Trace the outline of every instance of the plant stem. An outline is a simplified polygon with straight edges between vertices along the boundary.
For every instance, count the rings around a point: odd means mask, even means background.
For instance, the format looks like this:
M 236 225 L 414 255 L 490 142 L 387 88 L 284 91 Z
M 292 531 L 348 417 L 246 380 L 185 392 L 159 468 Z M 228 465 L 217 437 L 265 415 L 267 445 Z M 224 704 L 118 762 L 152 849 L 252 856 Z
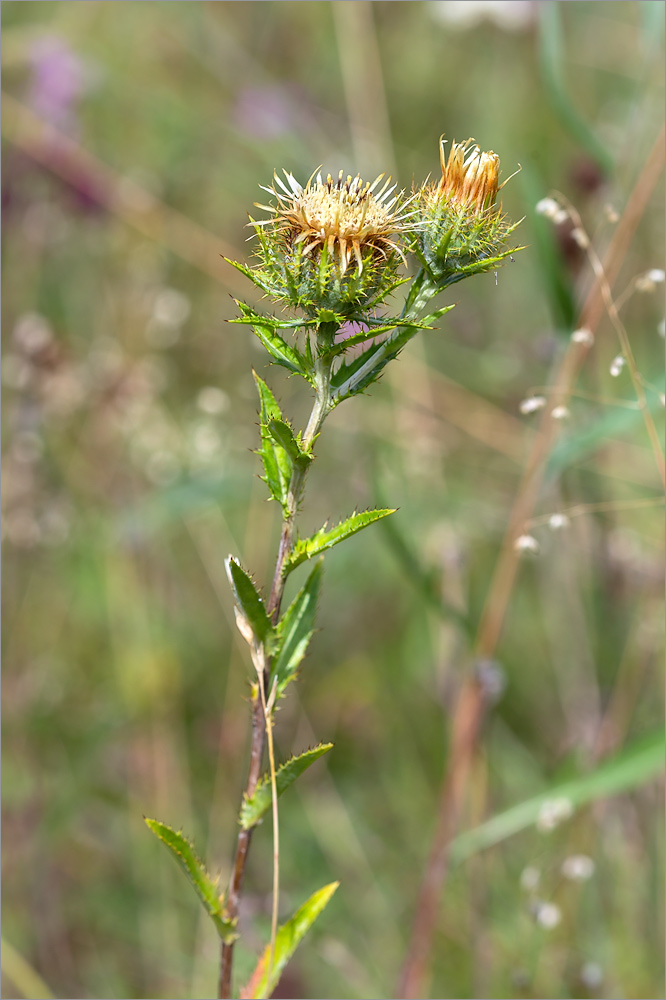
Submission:
M 285 582 L 284 567 L 293 546 L 296 517 L 303 489 L 307 467 L 294 464 L 289 486 L 286 506 L 273 579 L 267 610 L 276 624 L 278 620 Z M 248 778 L 245 793 L 246 798 L 253 795 L 260 777 L 266 733 L 271 725 L 272 705 L 268 711 L 264 701 L 270 665 L 268 662 L 262 674 L 252 688 L 251 703 L 252 732 Z M 308 452 L 332 406 L 330 395 L 331 364 L 318 360 L 315 373 L 316 385 L 316 398 L 301 443 L 302 449 Z M 244 876 L 253 829 L 241 829 L 238 834 L 232 875 L 225 903 L 225 915 L 230 920 L 238 919 Z M 232 978 L 234 942 L 221 943 L 221 964 L 218 995 L 221 1000 L 230 1000 L 232 993 Z

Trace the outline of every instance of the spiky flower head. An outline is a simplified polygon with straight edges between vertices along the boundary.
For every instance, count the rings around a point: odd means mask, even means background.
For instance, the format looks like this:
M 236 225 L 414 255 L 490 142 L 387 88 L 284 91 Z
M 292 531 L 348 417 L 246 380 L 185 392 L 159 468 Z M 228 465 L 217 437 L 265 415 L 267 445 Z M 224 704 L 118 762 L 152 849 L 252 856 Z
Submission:
M 513 250 L 503 250 L 506 240 L 518 224 L 508 222 L 497 202 L 498 193 L 504 185 L 499 183 L 500 159 L 493 151 L 483 152 L 472 138 L 460 143 L 453 142 L 447 159 L 444 140 L 440 138 L 440 160 L 442 175 L 440 181 L 426 183 L 419 193 L 420 225 L 417 230 L 417 246 L 427 267 L 436 280 L 448 285 L 472 273 L 496 269 Z
M 381 173 L 372 184 L 340 171 L 336 179 L 314 173 L 303 188 L 289 172 L 284 171 L 284 180 L 276 174 L 273 186 L 262 188 L 276 198 L 273 204 L 257 206 L 271 213 L 269 219 L 253 222 L 259 238 L 261 265 L 257 275 L 264 283 L 266 291 L 313 315 L 323 309 L 348 317 L 370 302 L 380 303 L 396 284 L 398 264 L 405 259 L 398 241 L 410 228 L 410 214 L 391 180 Z

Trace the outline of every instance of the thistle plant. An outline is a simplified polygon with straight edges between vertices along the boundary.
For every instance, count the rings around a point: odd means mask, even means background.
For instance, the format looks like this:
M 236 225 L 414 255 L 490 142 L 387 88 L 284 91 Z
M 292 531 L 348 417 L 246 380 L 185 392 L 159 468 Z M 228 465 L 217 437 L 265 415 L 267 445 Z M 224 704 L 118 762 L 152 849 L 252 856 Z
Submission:
M 440 141 L 441 179 L 426 182 L 407 197 L 382 174 L 371 184 L 341 172 L 337 178 L 314 173 L 304 187 L 286 170 L 266 188 L 270 204 L 258 205 L 269 217 L 250 221 L 256 235 L 255 260 L 250 264 L 228 261 L 251 281 L 273 305 L 273 312 L 259 312 L 240 300 L 237 323 L 248 325 L 266 349 L 271 361 L 304 380 L 314 400 L 306 427 L 297 430 L 286 418 L 267 382 L 254 372 L 260 407 L 260 456 L 268 494 L 282 509 L 282 529 L 272 582 L 262 590 L 233 554 L 226 563 L 238 628 L 249 647 L 254 672 L 250 684 L 251 744 L 248 777 L 240 808 L 237 841 L 227 889 L 222 893 L 182 834 L 153 819 L 145 822 L 169 848 L 191 881 L 221 938 L 220 999 L 233 996 L 232 967 L 246 864 L 254 830 L 268 812 L 272 812 L 274 855 L 271 939 L 241 997 L 270 997 L 289 957 L 337 888 L 336 882 L 317 890 L 283 926 L 278 927 L 279 849 L 278 800 L 288 787 L 333 744 L 323 742 L 276 766 L 272 732 L 277 706 L 297 676 L 314 630 L 324 552 L 395 511 L 384 508 L 356 512 L 332 528 L 327 524 L 310 537 L 300 537 L 296 521 L 324 422 L 333 409 L 377 382 L 386 366 L 420 329 L 430 329 L 453 305 L 430 309 L 431 301 L 451 285 L 469 276 L 497 269 L 513 251 L 505 245 L 517 224 L 508 223 L 498 203 L 500 157 L 482 150 L 471 140 L 452 144 L 447 160 L 444 142 Z M 303 564 L 308 564 L 306 579 L 287 608 L 282 608 L 286 579 Z M 406 286 L 401 310 L 392 316 L 388 300 L 402 286 Z M 410 277 L 400 273 L 412 264 Z

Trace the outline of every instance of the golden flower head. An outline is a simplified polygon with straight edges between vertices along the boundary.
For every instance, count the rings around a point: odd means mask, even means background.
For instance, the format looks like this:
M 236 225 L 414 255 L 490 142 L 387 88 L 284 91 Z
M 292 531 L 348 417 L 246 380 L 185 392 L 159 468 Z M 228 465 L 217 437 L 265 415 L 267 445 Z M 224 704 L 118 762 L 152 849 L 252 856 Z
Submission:
M 471 137 L 463 142 L 453 142 L 447 158 L 443 137 L 440 143 L 441 180 L 424 184 L 419 194 L 420 217 L 417 229 L 417 241 L 421 254 L 434 278 L 447 284 L 472 274 L 496 269 L 512 251 L 503 249 L 507 238 L 516 227 L 507 221 L 496 198 L 503 185 L 499 183 L 500 157 L 492 151 L 483 152 Z
M 444 141 L 443 137 L 440 141 L 440 158 L 442 177 L 436 189 L 439 198 L 450 199 L 474 209 L 478 214 L 494 206 L 500 187 L 498 183 L 500 160 L 499 156 L 491 151 L 483 153 L 471 138 L 461 143 L 453 142 L 447 161 Z
M 341 170 L 336 180 L 329 175 L 323 181 L 321 173 L 313 174 L 305 186 L 301 186 L 290 173 L 284 171 L 287 184 L 276 174 L 274 187 L 263 189 L 277 197 L 277 206 L 259 206 L 271 212 L 275 217 L 260 224 L 267 225 L 275 221 L 294 247 L 301 245 L 304 256 L 325 248 L 331 260 L 337 257 L 341 274 L 345 274 L 353 254 L 359 276 L 364 270 L 364 251 L 377 252 L 385 259 L 394 254 L 404 257 L 394 238 L 408 229 L 408 216 L 390 177 L 378 188 L 385 176 L 381 173 L 372 184 L 365 182 L 357 175 L 353 178 Z

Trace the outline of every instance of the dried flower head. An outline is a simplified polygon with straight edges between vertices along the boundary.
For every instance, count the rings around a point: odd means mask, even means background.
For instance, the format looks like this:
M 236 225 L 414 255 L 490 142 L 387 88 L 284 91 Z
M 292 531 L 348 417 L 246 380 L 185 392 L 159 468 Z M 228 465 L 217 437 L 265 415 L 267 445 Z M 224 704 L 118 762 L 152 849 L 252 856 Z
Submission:
M 331 259 L 337 256 L 341 272 L 345 273 L 353 253 L 359 274 L 363 271 L 363 250 L 378 251 L 386 260 L 388 252 L 394 251 L 403 256 L 393 237 L 407 230 L 407 216 L 389 176 L 381 188 L 375 193 L 385 175 L 381 173 L 371 184 L 362 180 L 358 174 L 353 178 L 341 170 L 336 181 L 329 174 L 325 181 L 319 172 L 313 184 L 314 174 L 303 189 L 290 173 L 284 172 L 289 187 L 275 174 L 275 187 L 263 189 L 276 196 L 278 204 L 274 206 L 261 206 L 275 215 L 279 226 L 294 244 L 303 244 L 303 255 L 325 247 Z
M 473 273 L 496 269 L 513 251 L 503 249 L 506 239 L 517 226 L 507 222 L 497 202 L 498 193 L 504 185 L 499 183 L 500 157 L 492 151 L 483 152 L 473 139 L 453 143 L 447 158 L 444 140 L 440 139 L 440 162 L 442 175 L 439 181 L 426 183 L 419 193 L 421 216 L 417 244 L 432 275 L 438 281 L 449 284 Z

